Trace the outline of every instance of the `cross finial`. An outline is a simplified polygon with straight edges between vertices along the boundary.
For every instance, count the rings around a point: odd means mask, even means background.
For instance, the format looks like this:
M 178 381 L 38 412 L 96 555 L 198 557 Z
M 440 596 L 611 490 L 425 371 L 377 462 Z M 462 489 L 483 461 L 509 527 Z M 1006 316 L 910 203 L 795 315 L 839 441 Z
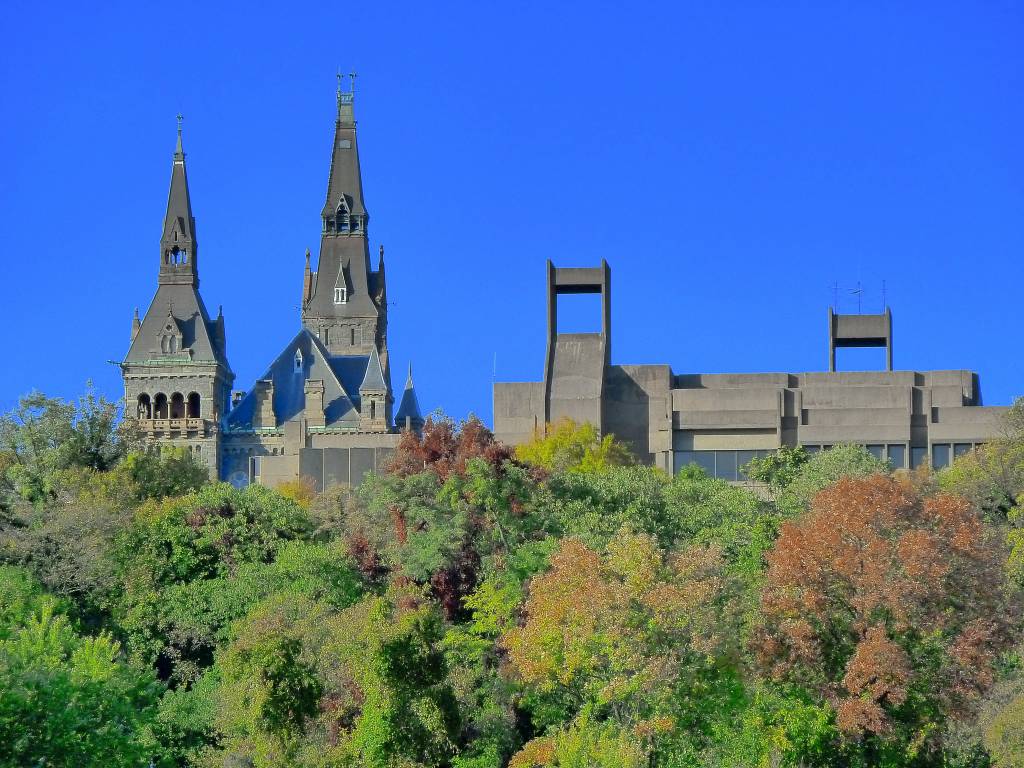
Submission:
M 175 151 L 176 159 L 181 160 L 184 156 L 182 145 L 182 125 L 183 117 L 180 112 L 176 115 L 177 125 L 177 135 Z

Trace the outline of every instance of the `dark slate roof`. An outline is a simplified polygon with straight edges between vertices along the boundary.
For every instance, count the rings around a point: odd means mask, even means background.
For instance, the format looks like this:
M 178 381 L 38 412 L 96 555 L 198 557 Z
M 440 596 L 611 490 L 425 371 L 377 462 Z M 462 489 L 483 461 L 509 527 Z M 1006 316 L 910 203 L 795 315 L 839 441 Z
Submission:
M 329 174 L 327 195 L 322 213 L 323 216 L 330 216 L 334 214 L 344 194 L 347 209 L 354 215 L 366 215 L 364 202 L 355 124 L 340 121 L 336 122 L 331 165 Z
M 343 355 L 330 357 L 329 362 L 335 374 L 351 397 L 357 409 L 361 408 L 359 388 L 364 377 L 369 359 L 367 355 Z
M 195 222 L 191 206 L 188 182 L 181 142 L 181 134 L 179 130 L 177 145 L 172 166 L 172 175 L 163 229 L 165 239 L 171 234 L 176 226 L 179 234 L 191 240 L 195 240 Z
M 327 426 L 343 427 L 348 426 L 356 427 L 359 423 L 358 398 L 349 397 L 350 391 L 336 371 L 347 366 L 338 364 L 339 358 L 332 358 L 319 340 L 306 329 L 302 329 L 283 350 L 260 378 L 272 380 L 274 387 L 274 409 L 279 424 L 300 417 L 305 409 L 305 383 L 309 380 L 321 380 L 324 384 L 325 421 Z M 238 405 L 228 414 L 227 421 L 229 429 L 250 429 L 255 409 L 255 392 L 251 389 Z M 301 369 L 295 370 L 296 351 L 302 353 Z M 364 370 L 367 359 L 364 355 L 362 365 Z
M 360 390 L 377 391 L 387 392 L 387 386 L 376 347 L 373 347 L 368 361 L 366 365 L 365 374 L 359 388 Z
M 182 343 L 183 348 L 191 351 L 192 362 L 219 362 L 228 367 L 224 351 L 215 342 L 214 322 L 210 318 L 197 289 L 188 283 L 160 284 L 125 359 L 124 363 L 140 363 L 160 357 L 160 339 L 169 308 L 183 334 Z
M 400 427 L 404 426 L 406 418 L 409 417 L 413 422 L 422 421 L 422 417 L 412 377 L 412 366 L 410 364 L 406 383 L 401 402 L 397 413 L 395 417 L 396 424 Z

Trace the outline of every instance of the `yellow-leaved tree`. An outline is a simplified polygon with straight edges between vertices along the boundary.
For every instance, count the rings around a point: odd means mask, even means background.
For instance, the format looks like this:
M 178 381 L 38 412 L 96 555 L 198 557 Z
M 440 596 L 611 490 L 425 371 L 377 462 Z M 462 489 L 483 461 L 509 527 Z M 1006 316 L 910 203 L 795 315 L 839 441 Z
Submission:
M 567 417 L 546 425 L 544 432 L 537 430 L 532 440 L 517 447 L 515 451 L 517 460 L 555 472 L 575 471 L 582 472 L 600 472 L 612 467 L 634 464 L 634 458 L 629 449 L 610 434 L 601 437 L 596 427 L 589 423 L 579 424 Z

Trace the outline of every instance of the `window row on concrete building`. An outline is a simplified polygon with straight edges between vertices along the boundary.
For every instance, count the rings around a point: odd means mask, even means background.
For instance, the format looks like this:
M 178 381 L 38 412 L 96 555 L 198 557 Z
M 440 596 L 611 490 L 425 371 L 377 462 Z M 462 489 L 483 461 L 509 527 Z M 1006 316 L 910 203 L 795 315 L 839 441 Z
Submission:
M 732 482 L 741 482 L 749 479 L 743 469 L 755 458 L 762 458 L 774 452 L 769 450 L 681 450 L 675 452 L 674 463 L 677 472 L 686 467 L 696 465 L 712 477 Z M 926 447 L 909 447 L 905 444 L 895 443 L 891 444 L 870 444 L 864 446 L 868 452 L 881 461 L 886 461 L 894 469 L 916 469 L 928 463 L 929 453 Z M 976 446 L 972 443 L 934 443 L 931 448 L 931 465 L 935 470 L 949 466 L 953 460 L 967 454 Z M 807 452 L 812 454 L 834 447 L 828 444 L 810 444 L 803 446 Z

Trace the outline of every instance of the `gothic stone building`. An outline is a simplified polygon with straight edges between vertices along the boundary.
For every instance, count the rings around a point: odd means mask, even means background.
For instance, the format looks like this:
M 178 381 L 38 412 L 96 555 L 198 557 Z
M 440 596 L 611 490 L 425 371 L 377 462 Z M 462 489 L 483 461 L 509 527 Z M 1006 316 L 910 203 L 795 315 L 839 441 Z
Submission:
M 227 360 L 225 325 L 222 311 L 212 321 L 199 292 L 198 240 L 190 200 L 180 125 L 161 240 L 157 291 L 142 321 L 135 312 L 130 349 L 121 366 L 125 389 L 126 413 L 136 418 L 149 444 L 158 450 L 165 446 L 183 447 L 207 463 L 212 476 L 240 485 L 255 481 L 273 485 L 304 475 L 319 488 L 337 484 L 355 484 L 368 471 L 381 469 L 395 448 L 402 429 L 420 429 L 422 420 L 410 369 L 396 416 L 387 339 L 387 302 L 383 247 L 375 270 L 371 269 L 368 234 L 369 216 L 364 203 L 353 108 L 354 94 L 339 91 L 328 190 L 321 216 L 321 240 L 317 271 L 312 271 L 307 249 L 302 294 L 301 329 L 274 359 L 248 392 L 231 392 L 235 377 Z
M 547 262 L 548 334 L 543 381 L 494 384 L 495 436 L 513 445 L 527 440 L 549 423 L 564 417 L 591 424 L 626 441 L 641 459 L 673 473 L 693 462 L 719 478 L 742 483 L 742 468 L 752 458 L 786 446 L 802 445 L 812 452 L 839 443 L 859 443 L 897 468 L 915 468 L 927 462 L 938 468 L 998 433 L 1006 407 L 982 407 L 978 375 L 967 370 L 893 371 L 891 315 L 840 315 L 828 312 L 829 372 L 725 374 L 675 373 L 669 365 L 613 365 L 611 361 L 611 272 L 606 262 L 595 268 L 558 268 Z M 602 296 L 602 324 L 600 333 L 558 333 L 557 299 L 559 294 L 594 293 Z M 886 371 L 836 372 L 836 347 L 885 346 Z

